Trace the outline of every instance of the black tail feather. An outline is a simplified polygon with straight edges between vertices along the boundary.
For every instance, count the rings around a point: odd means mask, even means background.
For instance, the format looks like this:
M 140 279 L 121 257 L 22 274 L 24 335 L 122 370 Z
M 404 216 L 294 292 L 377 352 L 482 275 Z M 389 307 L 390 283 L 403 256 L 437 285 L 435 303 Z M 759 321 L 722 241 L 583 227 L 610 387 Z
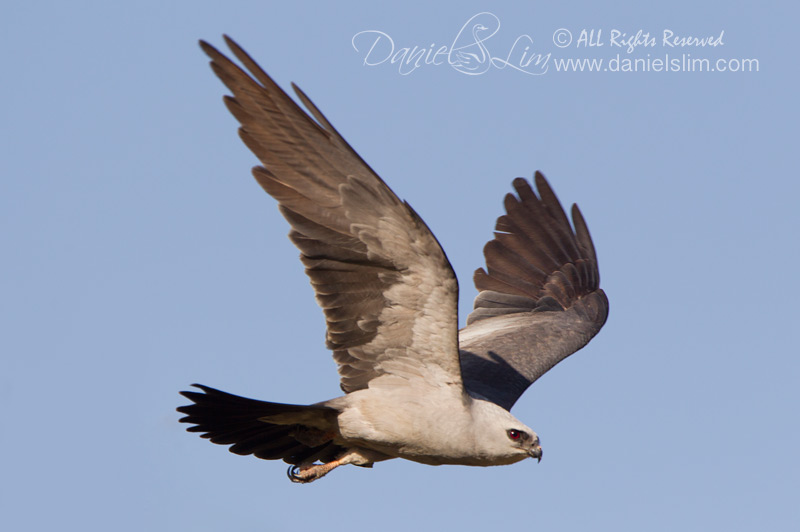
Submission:
M 201 437 L 209 439 L 212 443 L 231 446 L 229 451 L 241 455 L 251 455 L 268 460 L 282 459 L 287 463 L 296 465 L 315 461 L 328 462 L 345 450 L 331 440 L 332 434 L 325 436 L 326 432 L 322 427 L 328 425 L 334 428 L 337 411 L 329 407 L 280 404 L 255 400 L 234 395 L 202 385 L 193 384 L 203 392 L 181 391 L 181 395 L 192 401 L 191 405 L 179 407 L 177 411 L 186 415 L 179 422 L 193 424 L 186 431 L 202 433 Z M 290 420 L 284 425 L 261 420 L 271 416 L 280 416 L 281 420 Z M 305 421 L 291 424 L 292 418 Z M 308 420 L 315 420 L 312 425 L 307 424 Z

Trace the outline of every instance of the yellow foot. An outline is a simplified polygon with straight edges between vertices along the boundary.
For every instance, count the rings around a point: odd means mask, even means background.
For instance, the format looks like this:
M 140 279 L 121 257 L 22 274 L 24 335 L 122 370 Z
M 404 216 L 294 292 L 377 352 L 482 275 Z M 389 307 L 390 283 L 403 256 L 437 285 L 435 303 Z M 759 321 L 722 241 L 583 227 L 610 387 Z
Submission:
M 295 465 L 290 467 L 287 472 L 287 475 L 292 482 L 299 483 L 309 483 L 324 476 L 332 470 L 342 464 L 341 460 L 336 460 L 323 464 L 316 464 L 301 466 Z

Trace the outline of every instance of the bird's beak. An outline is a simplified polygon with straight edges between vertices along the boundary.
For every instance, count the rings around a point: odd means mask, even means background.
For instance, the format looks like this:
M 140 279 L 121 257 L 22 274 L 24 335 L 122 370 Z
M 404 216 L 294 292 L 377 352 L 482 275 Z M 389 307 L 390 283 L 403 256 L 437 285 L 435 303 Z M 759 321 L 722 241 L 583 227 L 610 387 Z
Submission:
M 532 458 L 536 458 L 537 459 L 537 463 L 541 461 L 543 453 L 542 448 L 540 445 L 536 445 L 530 448 L 529 454 Z

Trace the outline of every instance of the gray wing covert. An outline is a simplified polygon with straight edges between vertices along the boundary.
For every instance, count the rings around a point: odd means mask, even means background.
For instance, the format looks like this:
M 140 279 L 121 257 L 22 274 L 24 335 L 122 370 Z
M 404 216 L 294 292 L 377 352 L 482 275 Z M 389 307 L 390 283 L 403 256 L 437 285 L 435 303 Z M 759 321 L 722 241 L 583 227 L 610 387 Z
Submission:
M 585 222 L 577 206 L 572 207 L 573 229 L 561 205 L 542 174 L 535 174 L 538 198 L 527 181 L 519 177 L 512 183 L 519 197 L 509 194 L 505 198 L 506 214 L 497 219 L 495 237 L 483 248 L 487 267 L 476 270 L 474 280 L 479 293 L 465 328 L 460 331 L 459 343 L 463 382 L 468 392 L 485 398 L 509 410 L 527 387 L 556 364 L 588 343 L 604 324 L 608 314 L 608 299 L 599 285 L 599 274 L 595 250 Z

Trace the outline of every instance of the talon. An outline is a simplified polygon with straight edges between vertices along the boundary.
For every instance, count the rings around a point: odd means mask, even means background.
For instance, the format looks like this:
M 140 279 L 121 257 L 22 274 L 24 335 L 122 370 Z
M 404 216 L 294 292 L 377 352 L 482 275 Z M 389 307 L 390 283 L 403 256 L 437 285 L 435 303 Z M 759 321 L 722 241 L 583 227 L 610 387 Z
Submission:
M 334 469 L 342 464 L 342 460 L 338 459 L 324 464 L 312 464 L 303 466 L 297 465 L 290 466 L 287 471 L 287 476 L 292 482 L 299 483 L 310 483 L 324 476 Z
M 287 475 L 290 480 L 295 483 L 303 483 L 308 482 L 302 478 L 299 474 L 300 470 L 300 466 L 294 465 L 289 467 L 287 471 Z

